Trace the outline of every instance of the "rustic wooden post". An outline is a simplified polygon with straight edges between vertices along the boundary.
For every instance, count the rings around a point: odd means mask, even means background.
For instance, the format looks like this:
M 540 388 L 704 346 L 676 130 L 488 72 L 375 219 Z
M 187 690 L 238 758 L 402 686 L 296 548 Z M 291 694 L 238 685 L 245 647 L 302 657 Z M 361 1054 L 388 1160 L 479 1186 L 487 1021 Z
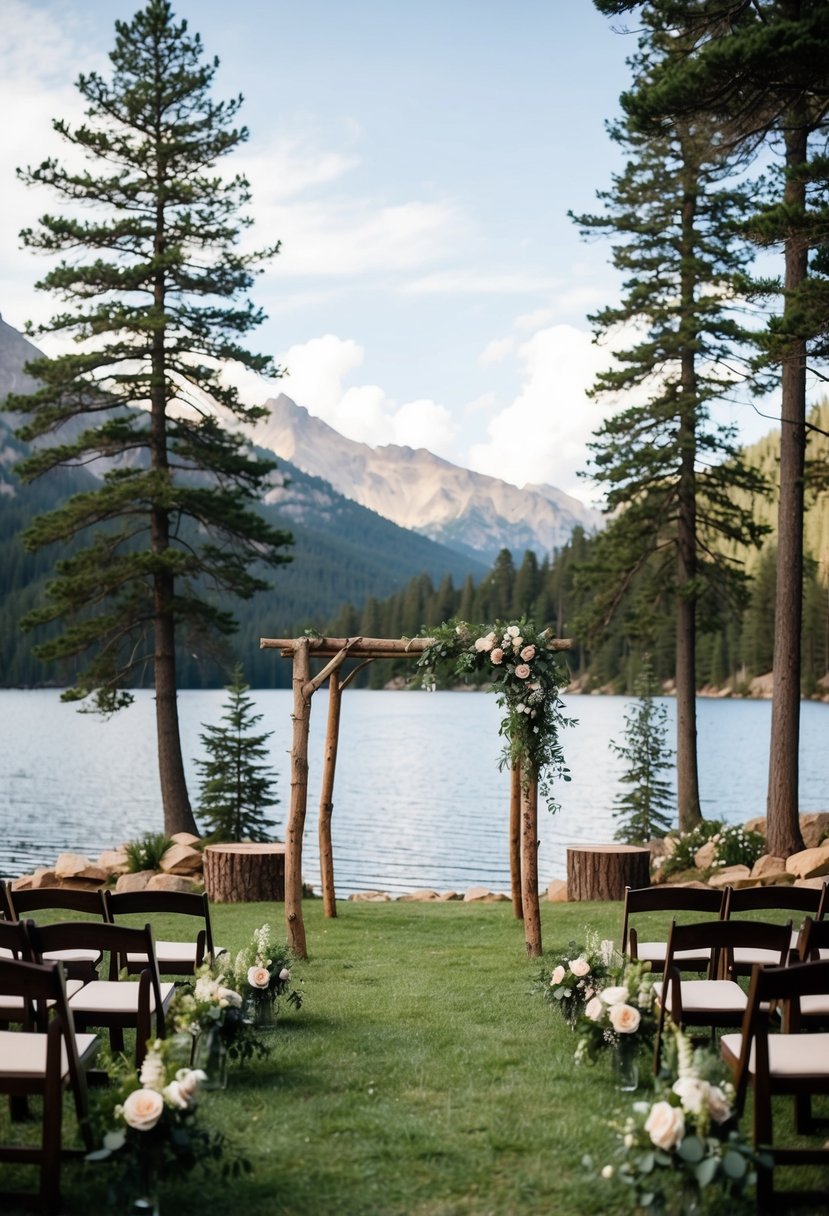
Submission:
M 291 793 L 286 845 L 285 913 L 290 947 L 299 959 L 308 958 L 302 909 L 302 844 L 307 804 L 308 758 L 311 700 L 306 690 L 310 673 L 309 647 L 308 638 L 300 638 L 297 642 L 293 657 L 293 703 L 292 726 Z
M 539 906 L 537 853 L 538 849 L 538 785 L 537 776 L 533 771 L 527 780 L 526 774 L 522 773 L 521 797 L 522 841 L 521 859 L 523 906 L 526 950 L 529 957 L 540 957 L 542 953 L 540 912 Z
M 511 768 L 509 841 L 509 851 L 512 899 L 514 915 L 519 920 L 523 919 L 523 907 L 521 881 L 521 774 L 520 765 L 517 761 Z
M 318 829 L 321 879 L 324 913 L 327 918 L 335 918 L 337 913 L 333 865 L 333 851 L 331 829 L 331 819 L 333 812 L 333 795 L 336 765 L 341 707 L 341 687 L 338 670 L 333 670 L 329 680 L 329 700 L 327 728 L 320 796 Z

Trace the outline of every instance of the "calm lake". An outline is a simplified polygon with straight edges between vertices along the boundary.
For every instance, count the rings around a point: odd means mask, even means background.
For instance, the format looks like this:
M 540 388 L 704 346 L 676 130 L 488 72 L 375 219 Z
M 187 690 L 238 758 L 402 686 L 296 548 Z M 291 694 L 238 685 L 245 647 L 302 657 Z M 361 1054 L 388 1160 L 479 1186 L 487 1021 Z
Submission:
M 377 888 L 395 894 L 419 888 L 461 889 L 478 884 L 509 891 L 507 844 L 509 777 L 498 770 L 500 713 L 494 696 L 481 693 L 386 692 L 350 690 L 344 695 L 333 826 L 337 894 Z M 0 874 L 9 878 L 53 862 L 62 849 L 90 854 L 162 827 L 155 749 L 154 703 L 151 691 L 138 692 L 134 706 L 106 722 L 61 703 L 55 690 L 0 690 Z M 554 816 L 539 808 L 539 875 L 543 882 L 566 875 L 566 844 L 613 839 L 613 806 L 621 766 L 608 747 L 608 739 L 622 741 L 627 697 L 568 697 L 567 712 L 580 721 L 563 738 L 572 781 L 558 788 L 561 810 Z M 700 699 L 698 709 L 701 794 L 704 814 L 734 823 L 764 813 L 771 706 L 768 702 Z M 829 705 L 803 703 L 801 745 L 801 811 L 829 810 Z M 273 814 L 284 828 L 288 806 L 291 693 L 287 691 L 258 691 L 252 694 L 263 717 L 256 730 L 273 732 L 270 742 L 280 801 Z M 181 692 L 180 712 L 191 799 L 197 805 L 198 779 L 193 760 L 204 754 L 198 737 L 204 725 L 220 722 L 224 690 Z M 308 813 L 303 868 L 304 878 L 318 890 L 317 807 L 328 694 L 322 689 L 313 701 Z M 672 728 L 675 703 L 666 699 Z

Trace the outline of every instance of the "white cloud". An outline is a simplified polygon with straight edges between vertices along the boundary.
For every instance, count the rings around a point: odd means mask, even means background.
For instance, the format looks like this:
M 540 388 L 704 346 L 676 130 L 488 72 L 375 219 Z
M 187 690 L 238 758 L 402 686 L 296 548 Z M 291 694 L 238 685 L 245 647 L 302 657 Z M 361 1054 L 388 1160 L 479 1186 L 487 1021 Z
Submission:
M 401 403 L 395 402 L 379 385 L 367 384 L 346 386 L 345 382 L 364 362 L 364 349 L 355 341 L 328 334 L 289 348 L 279 360 L 288 368 L 289 375 L 279 383 L 280 390 L 349 439 L 375 446 L 389 444 L 425 447 L 438 454 L 449 454 L 457 428 L 446 406 L 428 398 Z
M 512 402 L 491 418 L 488 427 L 488 441 L 471 445 L 466 463 L 472 468 L 521 486 L 527 483 L 548 483 L 580 497 L 585 497 L 585 486 L 575 473 L 586 466 L 586 443 L 607 412 L 607 406 L 589 399 L 586 394 L 598 371 L 608 363 L 608 353 L 594 345 L 589 332 L 567 325 L 555 325 L 537 332 L 517 350 L 523 369 L 523 384 Z
M 552 309 L 547 307 L 537 309 L 530 313 L 521 315 L 516 318 L 513 324 L 515 329 L 532 332 L 550 324 L 554 319 L 554 313 Z
M 556 280 L 551 277 L 522 272 L 507 272 L 485 273 L 461 270 L 438 272 L 423 276 L 407 284 L 403 289 L 406 294 L 522 294 L 542 291 L 548 292 L 556 288 Z
M 485 367 L 501 362 L 507 358 L 513 351 L 515 347 L 514 338 L 508 337 L 501 339 L 494 339 L 490 341 L 481 353 L 479 357 L 480 364 Z

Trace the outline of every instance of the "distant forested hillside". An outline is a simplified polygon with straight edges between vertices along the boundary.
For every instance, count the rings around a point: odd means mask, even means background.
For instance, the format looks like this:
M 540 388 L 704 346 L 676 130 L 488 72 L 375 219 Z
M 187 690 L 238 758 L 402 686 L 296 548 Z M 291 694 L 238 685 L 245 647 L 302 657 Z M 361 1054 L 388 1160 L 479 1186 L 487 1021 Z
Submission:
M 513 555 L 504 550 L 486 577 L 477 584 L 468 579 L 460 588 L 444 585 L 436 592 L 424 579 L 414 579 L 384 602 L 369 601 L 358 610 L 347 608 L 329 622 L 329 633 L 369 632 L 387 637 L 414 633 L 454 617 L 478 623 L 525 615 L 542 625 L 551 624 L 557 636 L 575 638 L 575 646 L 565 657 L 575 678 L 585 690 L 602 688 L 620 692 L 632 691 L 643 652 L 648 650 L 656 675 L 666 684 L 674 679 L 675 631 L 673 614 L 650 601 L 643 612 L 639 596 L 654 596 L 653 587 L 643 579 L 641 588 L 634 585 L 626 604 L 603 630 L 591 637 L 584 630 L 590 602 L 581 586 L 580 573 L 589 562 L 595 541 L 578 528 L 570 541 L 547 561 L 539 562 L 533 554 Z M 757 518 L 771 529 L 761 549 L 734 549 L 729 554 L 750 574 L 747 602 L 741 607 L 712 598 L 701 606 L 698 622 L 697 685 L 743 692 L 753 678 L 771 671 L 774 633 L 774 592 L 776 573 L 776 478 L 780 436 L 775 432 L 745 450 L 748 460 L 762 470 L 769 482 L 769 493 L 752 504 Z M 802 684 L 805 696 L 828 691 L 824 680 L 829 670 L 829 402 L 823 402 L 811 411 L 807 508 L 804 530 L 807 559 L 804 593 Z M 393 676 L 411 675 L 410 664 L 377 664 L 364 679 L 376 687 Z

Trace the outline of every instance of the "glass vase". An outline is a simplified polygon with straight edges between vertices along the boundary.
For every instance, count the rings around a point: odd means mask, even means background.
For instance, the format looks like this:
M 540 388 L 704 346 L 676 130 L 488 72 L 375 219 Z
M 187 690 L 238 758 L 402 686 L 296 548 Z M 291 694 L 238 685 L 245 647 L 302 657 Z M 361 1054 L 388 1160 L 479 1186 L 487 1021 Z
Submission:
M 154 1153 L 141 1154 L 138 1164 L 137 1194 L 129 1209 L 130 1216 L 160 1216 L 159 1185 L 159 1173 Z
M 614 1055 L 614 1076 L 620 1092 L 633 1092 L 638 1089 L 639 1079 L 638 1045 L 635 1038 L 628 1038 L 622 1037 L 616 1045 Z
M 217 1027 L 210 1027 L 200 1033 L 195 1043 L 193 1058 L 193 1067 L 204 1071 L 207 1079 L 201 1082 L 201 1087 L 206 1090 L 223 1090 L 227 1087 L 228 1071 L 228 1063 L 227 1048 L 220 1031 Z

